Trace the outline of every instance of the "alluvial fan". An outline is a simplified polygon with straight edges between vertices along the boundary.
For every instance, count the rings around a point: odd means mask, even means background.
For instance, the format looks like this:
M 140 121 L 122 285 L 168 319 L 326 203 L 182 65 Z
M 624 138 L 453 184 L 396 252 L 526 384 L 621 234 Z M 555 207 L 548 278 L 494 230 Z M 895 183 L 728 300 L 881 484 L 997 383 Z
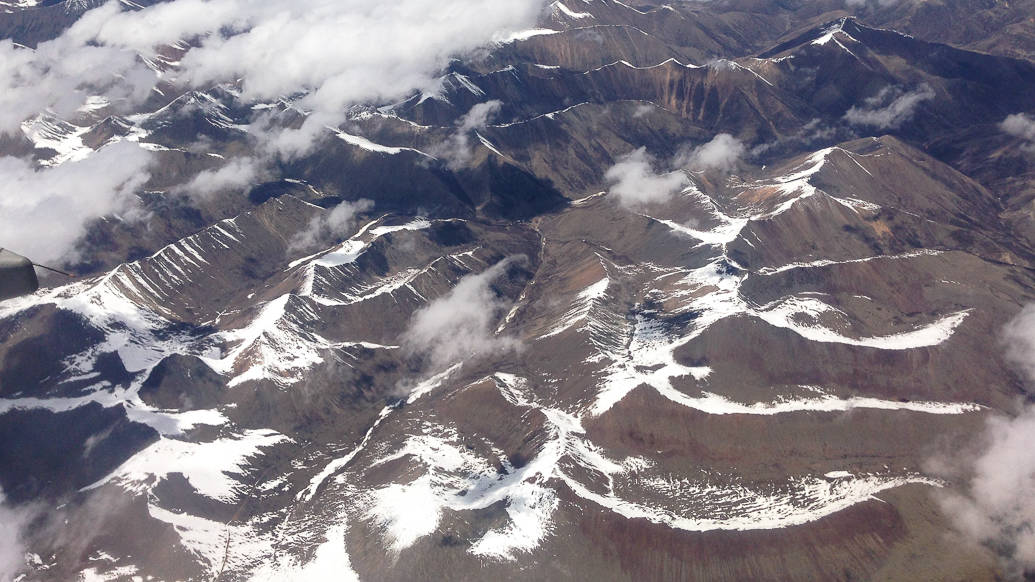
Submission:
M 1031 337 L 1021 309 L 1035 297 L 1035 32 L 1031 1 L 644 2 L 634 7 L 615 0 L 330 2 L 205 2 L 0 1 L 0 151 L 0 245 L 77 273 L 72 279 L 42 272 L 39 292 L 0 303 L 0 545 L 0 580 L 998 580 L 1032 577 L 1030 473 L 1012 481 L 1005 511 L 977 493 L 1030 463 L 982 453 L 1030 400 Z

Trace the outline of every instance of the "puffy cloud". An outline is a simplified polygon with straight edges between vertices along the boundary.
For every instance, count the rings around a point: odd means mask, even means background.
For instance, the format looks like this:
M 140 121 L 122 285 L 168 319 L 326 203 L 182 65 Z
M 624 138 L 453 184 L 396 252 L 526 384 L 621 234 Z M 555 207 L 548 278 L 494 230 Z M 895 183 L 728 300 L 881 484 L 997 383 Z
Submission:
M 1010 135 L 1023 139 L 1027 142 L 1022 148 L 1026 151 L 1032 152 L 1035 151 L 1035 119 L 1023 113 L 1019 113 L 1010 115 L 999 124 L 1001 130 Z
M 0 175 L 5 176 L 0 185 L 0 244 L 39 262 L 56 262 L 76 259 L 75 242 L 86 233 L 87 226 L 93 219 L 112 214 L 121 214 L 125 218 L 134 218 L 139 211 L 136 194 L 149 178 L 148 167 L 152 160 L 149 153 L 134 143 L 123 141 L 105 147 L 83 160 L 65 163 L 52 169 L 35 168 L 28 160 L 10 157 L 0 157 Z
M 925 83 L 911 91 L 904 92 L 901 87 L 893 86 L 888 86 L 884 88 L 876 95 L 865 100 L 862 106 L 854 106 L 845 113 L 843 119 L 853 125 L 871 126 L 880 129 L 895 129 L 911 119 L 920 103 L 935 97 L 933 89 Z
M 936 459 L 930 468 L 946 476 L 966 479 L 964 490 L 944 493 L 941 500 L 945 512 L 952 518 L 957 530 L 971 540 L 988 546 L 1002 558 L 1010 576 L 1020 578 L 1024 571 L 1035 572 L 1035 457 L 1030 450 L 1035 438 L 1035 405 L 1026 405 L 1016 417 L 994 416 L 988 420 L 977 451 L 969 458 L 964 455 Z M 1027 377 L 1029 383 L 1035 383 L 1035 305 L 1029 305 L 1003 329 L 1008 357 Z
M 522 262 L 527 260 L 523 255 L 505 258 L 482 272 L 465 276 L 445 295 L 434 300 L 415 313 L 403 338 L 403 344 L 410 352 L 427 356 L 433 369 L 440 369 L 457 362 L 498 352 L 516 349 L 519 345 L 516 339 L 495 335 L 495 325 L 503 315 L 509 303 L 494 291 L 492 285 L 499 278 L 516 262 Z
M 1024 113 L 1010 114 L 1004 121 L 1000 123 L 1000 128 L 1005 132 L 1016 137 L 1019 137 L 1029 141 L 1035 141 L 1035 120 Z
M 679 171 L 663 173 L 655 170 L 657 162 L 643 146 L 620 158 L 605 174 L 605 178 L 610 185 L 610 193 L 618 197 L 619 202 L 625 207 L 637 207 L 649 204 L 665 202 L 690 183 L 686 175 Z
M 470 144 L 470 138 L 471 134 L 485 128 L 498 114 L 502 105 L 500 100 L 492 100 L 476 104 L 462 117 L 457 121 L 457 129 L 445 142 L 438 144 L 429 150 L 430 155 L 446 160 L 448 166 L 455 171 L 469 162 L 473 154 Z
M 746 150 L 745 145 L 735 137 L 727 133 L 722 133 L 717 135 L 709 142 L 693 149 L 683 149 L 676 157 L 675 162 L 677 166 L 684 167 L 699 171 L 714 170 L 727 173 L 734 169 Z
M 302 251 L 307 250 L 339 240 L 351 232 L 358 214 L 373 208 L 374 204 L 371 200 L 361 199 L 354 202 L 342 202 L 328 212 L 319 214 L 313 217 L 308 224 L 306 229 L 295 234 L 289 243 L 289 252 Z

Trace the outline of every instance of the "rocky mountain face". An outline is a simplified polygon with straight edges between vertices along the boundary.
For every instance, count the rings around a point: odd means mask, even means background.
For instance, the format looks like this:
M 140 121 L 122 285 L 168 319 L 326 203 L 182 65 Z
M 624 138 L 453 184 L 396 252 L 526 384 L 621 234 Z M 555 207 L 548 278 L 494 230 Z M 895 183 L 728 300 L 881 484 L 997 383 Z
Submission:
M 11 578 L 21 580 L 908 580 L 993 580 L 1014 577 L 992 549 L 962 542 L 939 495 L 966 486 L 931 469 L 935 455 L 972 446 L 989 416 L 1031 396 L 996 337 L 1035 294 L 1035 169 L 1029 138 L 1000 126 L 1009 115 L 1033 111 L 1035 88 L 1031 2 L 901 0 L 887 3 L 721 1 L 628 6 L 616 0 L 559 0 L 545 7 L 537 27 L 450 63 L 435 84 L 400 101 L 355 104 L 343 123 L 326 127 L 311 150 L 264 167 L 246 186 L 220 179 L 259 149 L 255 126 L 301 127 L 310 114 L 290 96 L 255 105 L 233 79 L 198 90 L 164 79 L 142 107 L 128 112 L 99 97 L 70 115 L 40 113 L 0 139 L 0 152 L 54 172 L 137 143 L 156 159 L 133 194 L 147 216 L 134 221 L 110 213 L 92 222 L 65 266 L 81 275 L 70 281 L 48 274 L 38 294 L 0 304 L 0 484 L 21 544 Z M 0 33 L 27 48 L 57 37 L 90 7 L 77 3 L 0 2 Z M 169 80 L 198 43 L 186 37 L 146 64 Z M 183 184 L 204 185 L 205 196 L 190 195 Z

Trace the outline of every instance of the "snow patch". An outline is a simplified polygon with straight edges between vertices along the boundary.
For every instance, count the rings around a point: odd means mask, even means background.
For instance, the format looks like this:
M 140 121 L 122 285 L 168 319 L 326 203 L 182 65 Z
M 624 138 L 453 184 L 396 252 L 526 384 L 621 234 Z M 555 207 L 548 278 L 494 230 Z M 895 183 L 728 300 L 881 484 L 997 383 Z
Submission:
M 392 155 L 398 154 L 409 148 L 405 148 L 385 146 L 373 142 L 361 136 L 349 134 L 343 131 L 335 131 L 337 137 L 347 143 L 358 147 L 367 151 Z
M 650 506 L 623 499 L 613 494 L 599 493 L 568 477 L 565 481 L 575 494 L 629 519 L 647 519 L 651 522 L 686 531 L 734 530 L 739 531 L 777 529 L 809 523 L 873 498 L 882 491 L 916 483 L 940 487 L 938 482 L 918 475 L 900 476 L 867 475 L 862 477 L 831 480 L 812 477 L 793 479 L 785 489 L 769 492 L 734 483 L 718 485 L 681 478 L 651 478 L 643 483 L 668 499 L 671 508 Z
M 899 401 L 865 397 L 839 398 L 817 389 L 818 396 L 807 398 L 783 398 L 773 402 L 759 402 L 747 404 L 732 401 L 720 395 L 702 391 L 700 397 L 692 397 L 678 391 L 670 389 L 658 390 L 662 395 L 676 403 L 708 414 L 719 415 L 737 414 L 752 415 L 772 415 L 805 412 L 820 412 L 824 413 L 843 412 L 855 409 L 873 409 L 895 411 L 907 411 L 939 415 L 953 415 L 979 411 L 981 407 L 975 404 L 967 403 L 917 401 Z
M 576 12 L 566 6 L 563 2 L 555 1 L 551 5 L 555 12 L 570 18 L 578 20 L 588 18 L 595 18 L 590 12 Z
M 321 580 L 332 580 L 344 582 L 359 582 L 359 577 L 353 568 L 346 547 L 347 524 L 340 523 L 331 527 L 325 534 L 325 541 L 316 548 L 311 561 L 305 562 L 288 558 L 286 563 L 280 563 L 264 565 L 251 574 L 250 580 L 255 581 L 301 582 Z
M 264 429 L 247 431 L 241 434 L 204 443 L 196 443 L 164 438 L 134 455 L 107 476 L 82 490 L 91 490 L 110 482 L 136 493 L 147 493 L 170 474 L 180 473 L 200 495 L 224 502 L 234 502 L 237 498 L 242 483 L 232 475 L 244 472 L 250 460 L 260 454 L 262 449 L 270 447 L 290 439 L 272 430 Z
M 507 43 L 526 40 L 533 37 L 538 36 L 557 34 L 561 32 L 561 31 L 550 29 L 538 28 L 515 32 L 500 39 L 500 42 Z
M 838 310 L 817 299 L 797 297 L 790 297 L 778 301 L 755 311 L 755 315 L 773 326 L 788 329 L 809 340 L 827 343 L 838 343 L 887 350 L 902 350 L 934 346 L 942 343 L 951 337 L 956 329 L 969 313 L 969 309 L 945 316 L 929 324 L 918 327 L 910 331 L 874 337 L 854 338 L 845 336 L 819 323 L 819 317 L 829 313 L 844 314 Z
M 557 335 L 573 327 L 588 317 L 595 304 L 604 298 L 609 284 L 609 279 L 606 277 L 589 286 L 576 295 L 576 297 L 568 311 L 562 316 L 561 320 L 554 324 L 552 328 L 539 339 L 543 339 Z

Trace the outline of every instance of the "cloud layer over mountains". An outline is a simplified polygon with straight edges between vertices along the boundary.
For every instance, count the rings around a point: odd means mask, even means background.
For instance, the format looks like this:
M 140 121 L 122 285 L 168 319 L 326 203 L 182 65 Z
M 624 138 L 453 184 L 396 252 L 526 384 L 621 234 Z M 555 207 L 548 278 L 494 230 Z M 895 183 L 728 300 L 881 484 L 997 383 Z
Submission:
M 537 0 L 500 1 L 458 0 L 404 0 L 388 3 L 359 0 L 178 0 L 130 11 L 114 1 L 89 12 L 59 38 L 41 44 L 34 52 L 6 41 L 0 45 L 0 84 L 5 88 L 0 126 L 8 132 L 43 106 L 70 113 L 96 90 L 114 99 L 138 103 L 147 97 L 157 78 L 137 56 L 155 58 L 160 48 L 185 40 L 193 46 L 179 62 L 179 71 L 165 79 L 197 88 L 240 79 L 242 98 L 249 103 L 306 93 L 298 103 L 324 122 L 334 122 L 348 104 L 366 100 L 397 98 L 416 88 L 432 86 L 436 72 L 452 59 L 518 29 L 533 24 L 542 4 Z
M 300 128 L 285 129 L 267 119 L 256 119 L 252 128 L 258 138 L 262 157 L 291 157 L 307 152 L 320 134 L 343 120 L 346 106 L 364 101 L 400 99 L 413 90 L 433 87 L 435 76 L 453 59 L 533 24 L 542 7 L 541 0 L 401 0 L 390 2 L 354 0 L 175 0 L 132 11 L 113 1 L 88 12 L 59 37 L 33 49 L 0 40 L 0 134 L 17 135 L 22 122 L 48 110 L 60 117 L 72 116 L 92 96 L 106 96 L 115 111 L 130 112 L 143 105 L 160 79 L 184 88 L 206 88 L 219 83 L 238 83 L 242 101 L 254 103 L 288 97 L 309 114 Z M 0 190 L 4 238 L 0 244 L 44 260 L 68 259 L 74 255 L 72 244 L 93 218 L 133 208 L 132 191 L 146 181 L 147 152 L 126 147 L 81 163 L 55 169 L 33 169 L 28 161 L 0 157 L 6 175 L 16 177 Z M 171 45 L 183 42 L 191 45 L 175 70 L 159 75 L 145 64 Z M 207 176 L 222 186 L 236 184 L 265 165 L 260 159 Z M 116 156 L 124 159 L 112 173 L 104 171 Z M 89 184 L 87 196 L 72 190 L 74 184 Z M 30 235 L 56 229 L 41 241 Z
M 84 234 L 89 221 L 112 213 L 126 219 L 138 218 L 142 211 L 136 203 L 135 193 L 148 181 L 148 169 L 151 159 L 149 153 L 136 144 L 124 141 L 103 148 L 84 160 L 66 163 L 51 169 L 34 168 L 29 160 L 11 157 L 0 157 L 0 210 L 0 246 L 10 248 L 39 262 L 55 262 L 61 259 L 74 259 L 74 242 Z

